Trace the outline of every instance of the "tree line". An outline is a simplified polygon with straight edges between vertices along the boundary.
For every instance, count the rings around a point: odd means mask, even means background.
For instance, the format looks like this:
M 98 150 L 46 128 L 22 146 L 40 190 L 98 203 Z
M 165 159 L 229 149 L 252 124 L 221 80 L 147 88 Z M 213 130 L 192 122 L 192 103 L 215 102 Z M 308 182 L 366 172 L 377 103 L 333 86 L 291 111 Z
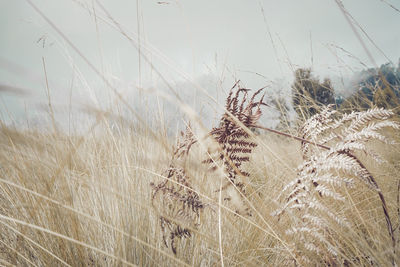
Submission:
M 398 114 L 400 114 L 399 103 L 400 105 L 400 59 L 397 67 L 390 63 L 384 64 L 377 68 L 366 69 L 359 73 L 358 81 L 352 86 L 356 88 L 348 88 L 355 92 L 348 97 L 344 98 L 336 95 L 331 80 L 326 78 L 321 81 L 314 76 L 310 68 L 300 68 L 295 71 L 295 78 L 292 87 L 292 101 L 293 107 L 297 114 L 301 118 L 308 118 L 318 112 L 320 108 L 325 105 L 334 104 L 336 108 L 346 112 L 357 110 L 366 110 L 372 107 L 382 107 L 388 109 L 392 109 Z

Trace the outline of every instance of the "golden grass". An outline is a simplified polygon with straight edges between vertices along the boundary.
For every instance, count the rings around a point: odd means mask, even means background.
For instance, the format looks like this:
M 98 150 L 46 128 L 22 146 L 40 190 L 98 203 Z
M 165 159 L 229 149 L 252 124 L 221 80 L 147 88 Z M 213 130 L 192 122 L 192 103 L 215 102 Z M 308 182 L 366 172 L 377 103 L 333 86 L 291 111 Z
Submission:
M 83 266 L 89 265 L 102 266 L 122 265 L 161 266 L 181 265 L 212 266 L 221 264 L 221 253 L 225 265 L 237 265 L 254 266 L 258 265 L 277 266 L 286 264 L 289 244 L 285 231 L 293 220 L 288 217 L 278 219 L 270 214 L 279 207 L 277 201 L 282 188 L 297 175 L 295 169 L 302 160 L 298 141 L 271 134 L 262 134 L 256 137 L 264 144 L 257 147 L 246 167 L 251 173 L 246 189 L 253 216 L 237 214 L 231 204 L 222 200 L 219 207 L 219 194 L 213 190 L 219 182 L 214 173 L 207 172 L 200 162 L 202 153 L 200 146 L 195 147 L 186 166 L 195 184 L 195 190 L 210 208 L 204 210 L 196 227 L 191 227 L 192 237 L 178 242 L 176 255 L 163 245 L 159 220 L 160 215 L 166 216 L 163 206 L 152 205 L 150 183 L 166 179 L 161 174 L 166 168 L 172 152 L 167 150 L 171 141 L 162 136 L 153 137 L 144 130 L 134 136 L 127 133 L 117 135 L 108 130 L 107 125 L 100 125 L 100 133 L 72 137 L 56 134 L 13 130 L 4 126 L 0 132 L 0 241 L 0 259 L 4 265 L 24 265 L 51 266 L 60 265 Z M 332 229 L 339 238 L 335 242 L 349 265 L 358 264 L 370 265 L 372 260 L 382 266 L 391 264 L 391 244 L 378 196 L 361 183 L 344 193 L 348 198 L 346 205 L 333 203 L 335 210 L 339 210 L 349 218 L 352 228 L 345 231 L 338 226 Z M 366 158 L 361 158 L 377 180 L 386 198 L 398 242 L 399 237 L 398 188 L 400 165 L 399 147 L 394 145 L 371 144 L 389 161 L 380 166 Z M 313 264 L 323 264 L 326 259 L 316 258 Z M 400 140 L 398 132 L 390 132 L 394 139 Z

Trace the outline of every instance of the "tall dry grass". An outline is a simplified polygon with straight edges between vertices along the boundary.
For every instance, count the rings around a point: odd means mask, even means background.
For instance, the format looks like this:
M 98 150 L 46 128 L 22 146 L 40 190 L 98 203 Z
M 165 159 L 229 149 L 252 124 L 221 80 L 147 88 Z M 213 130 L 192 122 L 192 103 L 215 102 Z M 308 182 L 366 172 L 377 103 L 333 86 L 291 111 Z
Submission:
M 198 142 L 192 145 L 184 161 L 175 162 L 190 178 L 190 184 L 166 174 L 174 154 L 174 140 L 149 129 L 124 128 L 119 133 L 113 132 L 105 120 L 99 120 L 96 131 L 69 137 L 60 133 L 19 130 L 2 125 L 0 140 L 0 252 L 1 264 L 6 266 L 21 265 L 47 266 L 62 265 L 80 266 L 145 265 L 159 266 L 182 265 L 206 266 L 221 265 L 271 266 L 288 265 L 373 265 L 386 266 L 398 263 L 399 254 L 399 163 L 400 155 L 398 145 L 371 141 L 366 145 L 387 160 L 379 164 L 372 158 L 363 154 L 357 155 L 377 182 L 385 198 L 388 212 L 392 222 L 395 244 L 393 248 L 380 198 L 376 192 L 363 183 L 355 183 L 356 187 L 330 188 L 335 193 L 340 193 L 344 201 L 320 197 L 320 202 L 347 219 L 345 224 L 333 223 L 329 213 L 316 211 L 312 214 L 326 223 L 318 230 L 334 247 L 337 254 L 317 253 L 304 244 L 308 241 L 314 246 L 323 249 L 329 247 L 314 237 L 307 240 L 307 235 L 293 237 L 287 229 L 306 227 L 305 220 L 294 210 L 290 216 L 275 217 L 274 212 L 282 207 L 281 199 L 285 197 L 283 188 L 299 175 L 297 167 L 304 161 L 301 141 L 272 133 L 240 133 L 257 145 L 252 149 L 250 157 L 239 166 L 249 175 L 242 175 L 240 185 L 231 177 L 238 174 L 230 166 L 220 172 L 212 171 L 205 160 L 218 150 L 218 143 L 199 137 L 198 132 L 192 130 Z M 167 195 L 154 201 L 154 185 L 167 182 L 175 185 L 176 190 L 185 190 L 197 196 L 202 205 L 198 216 L 188 218 L 175 210 L 180 204 Z M 162 230 L 161 217 L 190 233 L 176 237 L 172 246 L 171 231 Z M 386 129 L 381 133 L 396 141 L 400 140 L 398 130 Z M 224 186 L 233 181 L 231 188 Z M 223 161 L 221 167 L 229 164 Z
M 2 124 L 0 130 L 0 264 L 6 266 L 113 266 L 117 265 L 162 266 L 214 266 L 219 265 L 236 266 L 324 266 L 384 266 L 399 265 L 400 213 L 400 174 L 399 131 L 388 127 L 380 130 L 381 134 L 397 143 L 381 143 L 370 136 L 365 144 L 365 151 L 373 150 L 387 161 L 380 162 L 351 144 L 333 152 L 342 154 L 357 152 L 355 156 L 369 173 L 364 176 L 334 168 L 324 170 L 325 174 L 354 180 L 354 186 L 337 187 L 345 180 L 325 179 L 325 184 L 311 176 L 324 166 L 323 157 L 329 157 L 323 152 L 339 144 L 334 142 L 328 147 L 318 142 L 317 135 L 295 134 L 299 129 L 284 121 L 283 132 L 272 131 L 262 132 L 267 128 L 255 124 L 261 114 L 257 111 L 264 100 L 240 108 L 247 98 L 236 98 L 236 104 L 229 99 L 220 125 L 208 130 L 197 124 L 183 138 L 183 155 L 175 141 L 161 131 L 148 128 L 144 123 L 114 131 L 107 122 L 108 111 L 99 113 L 95 124 L 85 133 L 67 135 L 59 131 L 23 130 Z M 104 76 L 54 24 L 30 2 L 37 11 L 116 94 L 118 102 L 129 105 Z M 135 45 L 135 38 L 131 38 L 101 5 L 104 12 L 103 18 Z M 246 141 L 245 151 L 225 144 L 235 141 Z M 366 185 L 362 180 L 372 181 L 371 176 L 380 188 Z M 304 146 L 313 147 L 312 156 L 305 156 Z M 318 205 L 310 206 L 309 195 L 318 200 Z M 286 210 L 282 216 L 276 216 L 276 210 Z M 329 128 L 324 138 L 338 128 Z M 385 198 L 385 210 L 383 206 L 381 195 Z M 387 228 L 390 217 L 391 232 Z M 184 142 L 194 137 L 195 142 Z M 333 219 L 336 215 L 345 221 Z M 238 153 L 247 154 L 240 159 Z M 255 126 L 261 131 L 251 131 Z M 189 117 L 196 117 L 187 111 Z

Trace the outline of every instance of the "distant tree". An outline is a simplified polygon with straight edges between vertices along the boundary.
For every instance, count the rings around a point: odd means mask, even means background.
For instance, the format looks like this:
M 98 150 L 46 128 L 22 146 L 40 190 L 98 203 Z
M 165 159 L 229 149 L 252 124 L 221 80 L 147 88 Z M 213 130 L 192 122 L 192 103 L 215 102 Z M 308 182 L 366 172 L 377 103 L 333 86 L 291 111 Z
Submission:
M 334 90 L 330 79 L 325 78 L 322 83 L 316 78 L 312 75 L 311 69 L 307 68 L 298 68 L 295 73 L 295 80 L 292 86 L 292 96 L 293 106 L 299 117 L 307 118 L 317 113 L 320 106 L 325 105 L 331 104 L 335 103 Z
M 391 88 L 390 86 L 383 86 L 383 88 L 378 88 L 375 92 L 373 101 L 376 106 L 385 108 L 386 109 L 392 109 L 398 107 L 399 107 L 399 100 L 395 93 Z
M 397 68 L 391 63 L 382 64 L 379 68 L 373 68 L 363 71 L 358 75 L 361 77 L 357 84 L 356 92 L 345 100 L 341 108 L 345 110 L 365 110 L 374 106 L 382 107 L 388 109 L 398 108 L 400 104 L 400 62 Z M 399 113 L 400 109 L 396 111 Z

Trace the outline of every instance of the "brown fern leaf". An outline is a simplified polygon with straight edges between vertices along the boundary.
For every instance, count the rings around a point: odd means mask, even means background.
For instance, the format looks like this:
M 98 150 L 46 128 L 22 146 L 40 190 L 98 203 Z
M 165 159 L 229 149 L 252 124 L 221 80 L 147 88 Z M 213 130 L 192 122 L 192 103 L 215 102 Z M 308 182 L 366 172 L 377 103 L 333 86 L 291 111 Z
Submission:
M 216 163 L 222 163 L 227 174 L 231 182 L 244 193 L 244 184 L 236 178 L 239 176 L 248 176 L 250 174 L 242 169 L 242 163 L 249 161 L 251 153 L 257 144 L 251 140 L 249 135 L 237 121 L 249 128 L 257 122 L 262 115 L 261 106 L 266 104 L 263 102 L 264 94 L 257 100 L 256 99 L 262 92 L 264 88 L 259 89 L 249 99 L 249 89 L 242 88 L 238 80 L 231 89 L 226 101 L 226 111 L 221 118 L 219 126 L 212 129 L 210 135 L 219 143 L 221 150 L 217 151 L 217 155 L 212 155 L 211 158 L 204 160 L 203 163 L 210 164 L 213 171 L 217 168 Z
M 156 200 L 158 202 L 158 206 L 163 208 L 159 219 L 163 237 L 164 244 L 171 247 L 172 252 L 176 255 L 177 251 L 176 240 L 191 237 L 191 232 L 189 228 L 181 225 L 181 223 L 195 227 L 200 216 L 200 212 L 204 209 L 205 205 L 200 199 L 199 195 L 193 190 L 190 179 L 185 170 L 184 163 L 192 145 L 197 142 L 193 135 L 189 124 L 185 132 L 181 132 L 181 138 L 177 140 L 177 143 L 172 156 L 171 162 L 168 168 L 164 173 L 166 179 L 157 184 L 151 183 L 153 191 L 152 197 L 153 207 Z

